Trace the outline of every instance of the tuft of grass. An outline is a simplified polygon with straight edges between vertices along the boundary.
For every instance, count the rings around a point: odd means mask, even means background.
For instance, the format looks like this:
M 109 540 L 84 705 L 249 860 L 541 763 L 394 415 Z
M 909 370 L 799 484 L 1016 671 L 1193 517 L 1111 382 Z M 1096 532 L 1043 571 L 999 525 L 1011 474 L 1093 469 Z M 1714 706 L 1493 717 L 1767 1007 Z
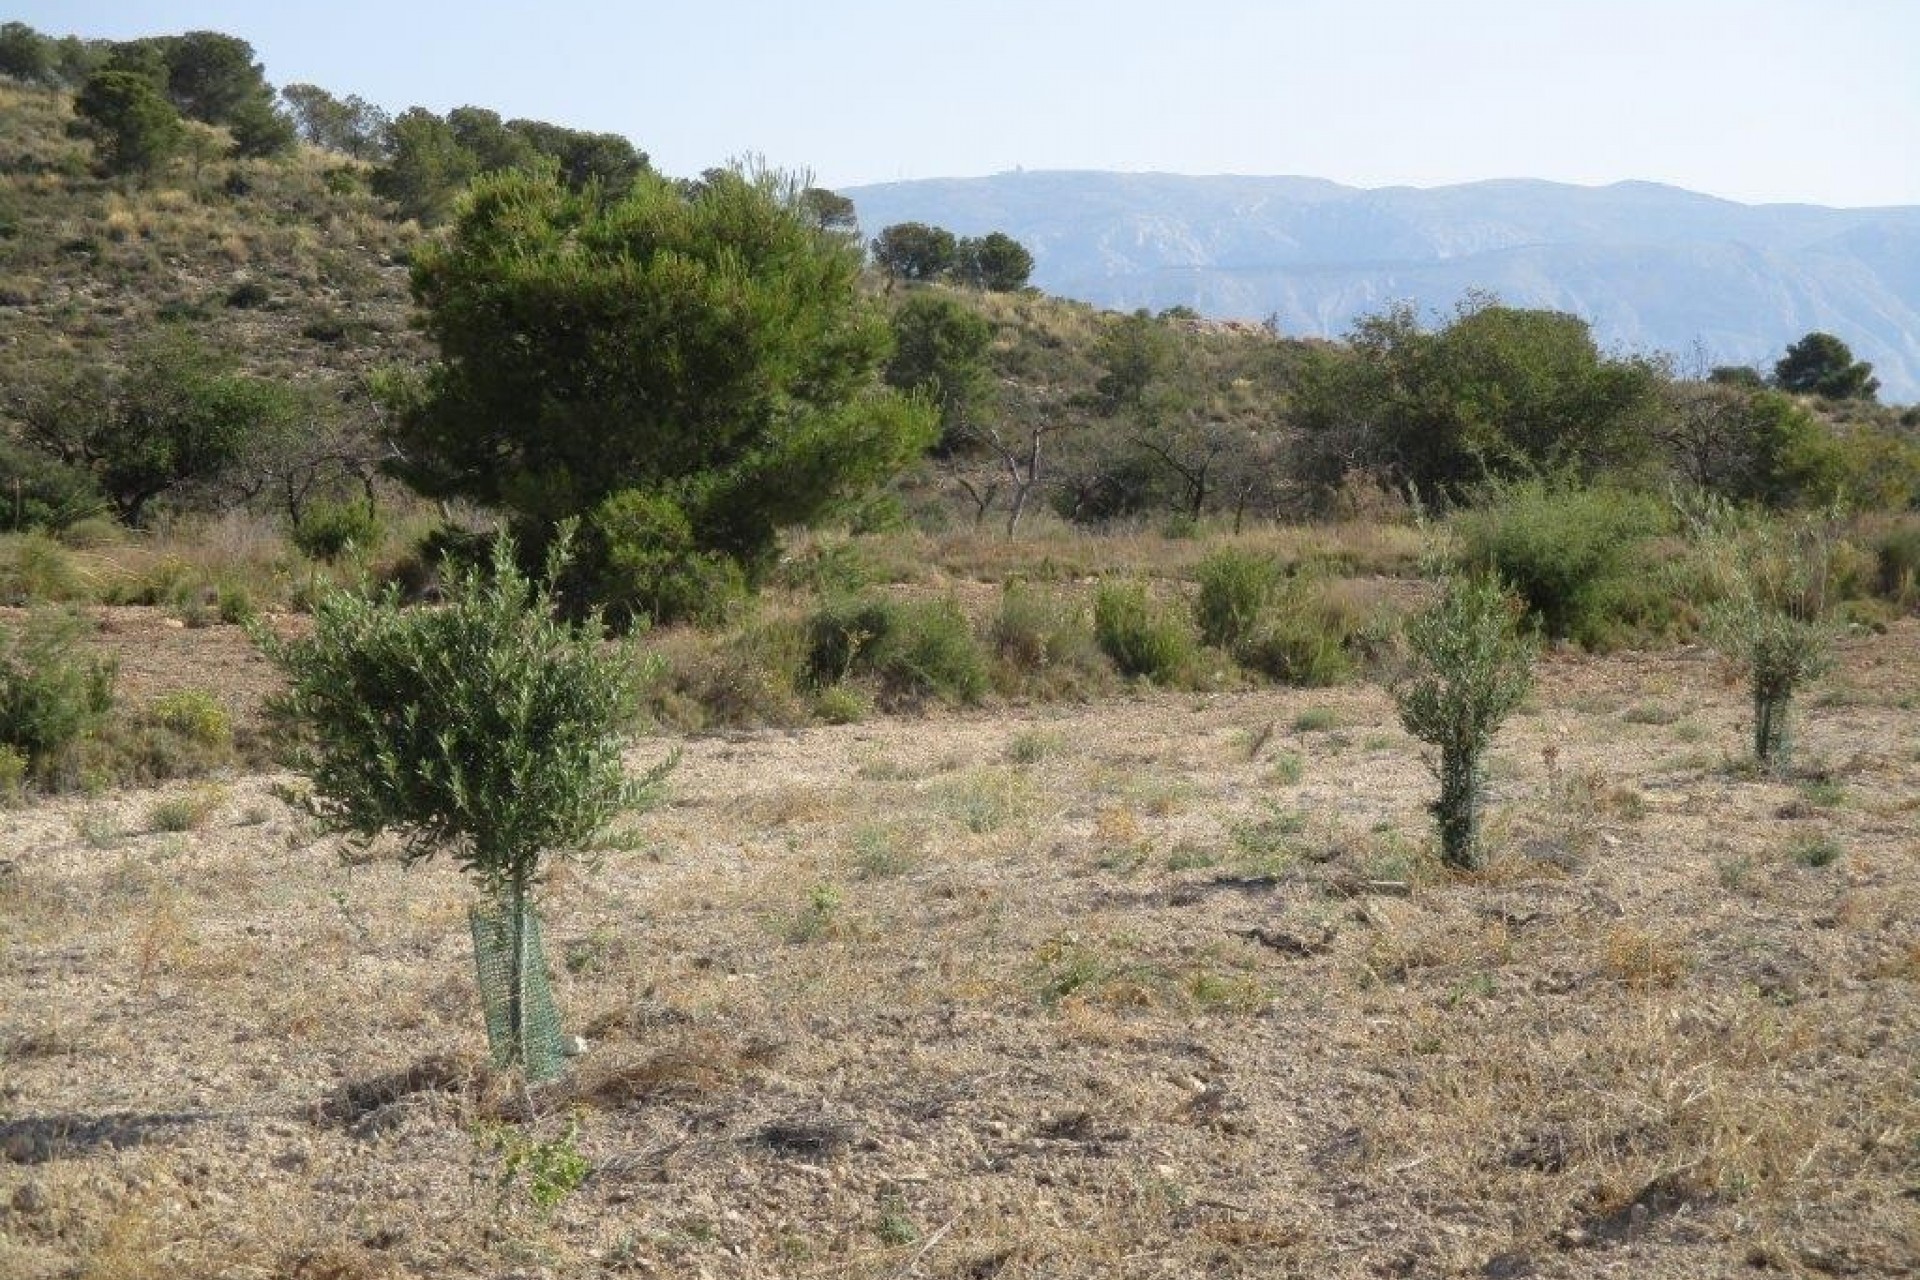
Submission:
M 183 833 L 205 828 L 226 802 L 227 794 L 222 787 L 199 787 L 190 791 L 156 802 L 148 812 L 147 826 L 150 831 L 168 833 Z
M 1024 816 L 1030 805 L 1030 785 L 1024 775 L 1012 770 L 997 768 L 980 768 L 968 772 L 943 784 L 937 793 L 940 806 L 947 815 L 975 835 L 993 832 Z
M 1322 707 L 1312 707 L 1301 712 L 1293 719 L 1292 726 L 1293 730 L 1300 733 L 1329 731 L 1335 728 L 1339 722 L 1337 714 L 1332 708 Z
M 1843 847 L 1836 839 L 1825 835 L 1813 835 L 1796 840 L 1788 850 L 1790 858 L 1800 865 L 1814 869 L 1826 868 L 1838 862 L 1843 855 Z
M 855 829 L 850 838 L 852 864 L 856 875 L 863 879 L 884 879 L 905 875 L 919 863 L 919 851 L 907 834 L 894 826 L 870 824 Z
M 1287 751 L 1276 754 L 1266 775 L 1267 782 L 1283 786 L 1295 786 L 1302 780 L 1304 769 L 1304 758 L 1297 752 Z
M 1005 751 L 1006 758 L 1012 763 L 1024 765 L 1034 764 L 1059 753 L 1065 747 L 1065 741 L 1059 733 L 1047 730 L 1031 729 L 1017 734 L 1008 744 Z

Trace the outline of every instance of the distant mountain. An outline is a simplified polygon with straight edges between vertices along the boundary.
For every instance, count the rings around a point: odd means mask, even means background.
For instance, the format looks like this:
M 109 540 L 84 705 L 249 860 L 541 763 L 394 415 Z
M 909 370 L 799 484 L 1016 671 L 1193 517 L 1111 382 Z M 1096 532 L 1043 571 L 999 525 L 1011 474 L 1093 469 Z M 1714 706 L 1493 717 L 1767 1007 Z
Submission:
M 1566 310 L 1588 319 L 1605 347 L 1687 355 L 1698 340 L 1713 363 L 1748 363 L 1768 370 L 1789 343 L 1812 329 L 1834 332 L 1877 369 L 1887 401 L 1920 401 L 1920 207 L 1838 209 L 1807 205 L 1745 205 L 1653 183 L 1629 182 L 1596 189 L 1524 179 L 1439 187 L 1362 189 L 1300 177 L 1213 177 L 1056 171 L 892 183 L 846 189 L 868 234 L 901 221 L 932 222 L 964 235 L 1004 229 L 1035 254 L 1034 284 L 1054 293 L 1120 309 L 1186 306 L 1219 318 L 1276 319 L 1286 334 L 1337 337 L 1358 317 L 1401 299 L 1446 312 L 1471 289 L 1489 290 L 1508 304 Z

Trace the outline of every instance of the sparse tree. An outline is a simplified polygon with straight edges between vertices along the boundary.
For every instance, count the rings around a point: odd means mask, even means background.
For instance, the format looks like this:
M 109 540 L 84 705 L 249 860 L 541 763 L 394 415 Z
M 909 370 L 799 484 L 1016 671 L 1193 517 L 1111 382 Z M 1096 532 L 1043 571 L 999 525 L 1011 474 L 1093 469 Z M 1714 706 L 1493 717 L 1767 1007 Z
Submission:
M 321 87 L 309 84 L 291 84 L 281 90 L 301 137 L 310 144 L 365 160 L 382 159 L 386 153 L 386 137 L 391 121 L 386 112 L 356 95 L 340 99 Z
M 1781 389 L 1792 393 L 1817 395 L 1830 400 L 1874 400 L 1880 383 L 1872 375 L 1872 364 L 1854 360 L 1849 347 L 1835 335 L 1817 331 L 1809 333 L 1789 347 L 1774 369 L 1774 384 Z
M 414 219 L 425 225 L 438 225 L 451 213 L 456 199 L 477 171 L 474 155 L 461 145 L 448 121 L 423 108 L 415 106 L 394 119 L 388 128 L 386 140 L 387 162 L 373 173 L 372 186 L 376 194 L 392 202 L 402 217 Z
M 957 242 L 954 269 L 957 280 L 969 286 L 995 292 L 1014 292 L 1026 286 L 1034 266 L 1033 256 L 1021 243 L 1002 232 L 995 231 L 981 238 L 963 238 Z
M 529 141 L 538 152 L 558 163 L 560 178 L 576 195 L 596 187 L 604 201 L 617 201 L 625 197 L 644 174 L 650 172 L 648 157 L 623 135 L 583 131 L 532 120 L 512 120 L 506 127 Z
M 150 79 L 129 71 L 101 71 L 90 77 L 73 102 L 80 132 L 93 141 L 102 169 L 113 175 L 149 176 L 161 168 L 179 152 L 185 141 L 185 129 L 178 113 Z
M 11 21 L 0 25 L 0 74 L 26 83 L 47 84 L 54 80 L 56 71 L 55 47 L 53 42 L 25 23 Z
M 992 385 L 986 356 L 993 332 L 989 321 L 952 297 L 937 291 L 913 293 L 890 318 L 895 348 L 885 368 L 885 379 L 893 387 L 927 396 L 939 409 L 941 426 L 940 451 L 947 452 L 959 446 L 984 409 Z
M 441 356 L 422 397 L 393 424 L 401 476 L 432 497 L 464 496 L 511 513 L 524 543 L 544 547 L 561 519 L 583 519 L 579 590 L 620 616 L 680 616 L 691 603 L 713 608 L 772 564 L 781 529 L 811 522 L 879 483 L 932 442 L 934 412 L 876 384 L 889 345 L 885 321 L 858 292 L 858 249 L 816 230 L 797 207 L 797 190 L 775 175 L 728 172 L 688 192 L 663 178 L 644 174 L 626 198 L 612 205 L 546 176 L 495 174 L 478 183 L 447 240 L 418 252 L 412 283 Z
M 951 232 L 939 227 L 916 222 L 907 222 L 883 228 L 870 247 L 876 264 L 890 276 L 907 281 L 925 282 L 937 279 L 953 268 L 958 243 Z
M 143 524 L 151 502 L 165 495 L 218 481 L 257 434 L 273 432 L 296 416 L 300 400 L 284 385 L 239 373 L 217 355 L 187 335 L 163 331 L 137 350 L 124 371 L 91 367 L 51 374 L 16 391 L 9 406 L 28 444 L 66 465 L 90 472 L 120 519 L 133 526 Z
M 857 237 L 859 232 L 856 206 L 852 200 L 828 189 L 810 186 L 801 191 L 800 205 L 815 226 L 824 232 Z

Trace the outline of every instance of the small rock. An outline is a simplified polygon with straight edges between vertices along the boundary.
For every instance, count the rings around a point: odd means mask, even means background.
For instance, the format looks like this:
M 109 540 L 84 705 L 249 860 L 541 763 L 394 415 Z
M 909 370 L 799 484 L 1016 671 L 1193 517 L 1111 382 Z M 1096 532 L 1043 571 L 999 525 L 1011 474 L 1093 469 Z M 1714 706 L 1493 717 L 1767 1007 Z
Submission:
M 577 1035 L 565 1037 L 562 1046 L 562 1052 L 565 1057 L 579 1057 L 586 1054 L 589 1047 L 588 1042 L 584 1037 Z

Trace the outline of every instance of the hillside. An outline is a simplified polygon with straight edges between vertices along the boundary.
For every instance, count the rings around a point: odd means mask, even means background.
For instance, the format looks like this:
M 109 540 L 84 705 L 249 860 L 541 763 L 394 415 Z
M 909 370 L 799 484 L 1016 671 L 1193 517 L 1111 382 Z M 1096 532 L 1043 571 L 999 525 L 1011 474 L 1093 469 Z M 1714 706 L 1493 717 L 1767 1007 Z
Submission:
M 67 136 L 68 94 L 0 82 L 0 314 L 5 317 L 0 359 L 10 371 L 70 355 L 111 361 L 165 320 L 183 324 L 256 371 L 299 380 L 342 380 L 384 362 L 423 350 L 408 325 L 406 250 L 419 228 L 391 220 L 365 188 L 364 166 L 314 149 L 287 161 L 217 161 L 183 166 L 165 180 L 143 187 L 92 175 L 89 145 Z
M 1749 206 L 1645 182 L 1586 188 L 1536 181 L 1499 181 L 1430 189 L 1358 189 L 1310 178 L 1208 177 L 1088 172 L 1017 172 L 985 178 L 914 181 L 847 189 L 869 231 L 901 221 L 926 221 L 967 235 L 1002 228 L 1032 248 L 1040 288 L 1114 308 L 1189 306 L 1213 317 L 1276 318 L 1284 333 L 1337 337 L 1358 317 L 1400 298 L 1448 311 L 1467 290 L 1489 290 L 1511 305 L 1569 310 L 1588 319 L 1605 345 L 1688 354 L 1698 340 L 1715 363 L 1771 364 L 1788 343 L 1813 328 L 1839 333 L 1877 370 L 1887 399 L 1908 403 L 1920 397 L 1920 208 L 1836 209 L 1802 205 Z

